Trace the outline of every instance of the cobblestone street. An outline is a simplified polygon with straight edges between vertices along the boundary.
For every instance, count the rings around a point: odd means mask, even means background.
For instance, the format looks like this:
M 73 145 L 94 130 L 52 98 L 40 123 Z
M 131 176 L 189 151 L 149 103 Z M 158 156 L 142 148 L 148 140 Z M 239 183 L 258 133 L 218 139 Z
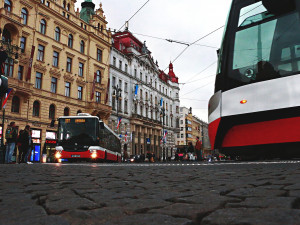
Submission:
M 0 213 L 0 224 L 112 224 L 222 224 L 248 224 L 285 224 L 300 225 L 300 161 L 286 161 L 284 162 L 234 163 L 166 164 L 38 164 L 0 165 L 1 176 Z

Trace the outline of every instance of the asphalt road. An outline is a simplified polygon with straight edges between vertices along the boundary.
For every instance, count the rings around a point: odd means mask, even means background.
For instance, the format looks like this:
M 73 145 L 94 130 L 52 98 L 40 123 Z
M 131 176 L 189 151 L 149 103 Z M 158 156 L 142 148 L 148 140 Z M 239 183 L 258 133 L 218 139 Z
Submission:
M 0 165 L 0 224 L 125 224 L 216 224 L 225 225 L 290 224 L 295 225 L 300 224 L 300 161 L 293 161 L 239 162 L 207 163 L 188 163 L 128 164 L 102 164 L 84 163 L 62 164 L 36 164 Z

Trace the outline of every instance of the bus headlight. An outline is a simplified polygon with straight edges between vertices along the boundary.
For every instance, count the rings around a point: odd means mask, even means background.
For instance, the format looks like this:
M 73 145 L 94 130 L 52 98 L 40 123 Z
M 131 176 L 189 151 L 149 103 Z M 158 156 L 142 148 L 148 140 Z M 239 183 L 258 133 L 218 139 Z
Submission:
M 55 159 L 60 159 L 62 155 L 61 154 L 60 152 L 56 152 L 55 157 L 57 158 Z
M 95 159 L 96 157 L 97 159 L 97 153 L 95 152 L 93 152 L 91 156 L 91 158 Z

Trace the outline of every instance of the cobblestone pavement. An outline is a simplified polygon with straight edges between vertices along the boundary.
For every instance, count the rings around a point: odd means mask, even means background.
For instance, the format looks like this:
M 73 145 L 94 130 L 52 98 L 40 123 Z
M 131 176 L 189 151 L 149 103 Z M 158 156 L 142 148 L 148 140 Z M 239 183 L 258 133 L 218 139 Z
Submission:
M 0 165 L 0 224 L 50 224 L 155 224 L 190 224 L 211 225 L 215 224 L 246 225 L 290 224 L 295 225 L 300 224 L 300 161 L 285 161 L 283 162 L 235 163 L 165 164 L 38 164 Z

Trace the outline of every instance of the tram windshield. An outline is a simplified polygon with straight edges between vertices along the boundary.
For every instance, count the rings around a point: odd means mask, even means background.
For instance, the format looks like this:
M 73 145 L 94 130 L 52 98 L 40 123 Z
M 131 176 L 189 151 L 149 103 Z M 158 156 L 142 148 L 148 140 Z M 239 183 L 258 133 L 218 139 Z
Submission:
M 236 4 L 233 9 L 236 14 L 232 18 L 236 19 L 229 21 L 228 32 L 235 38 L 227 39 L 232 42 L 229 46 L 229 58 L 227 76 L 227 90 L 233 88 L 252 83 L 298 74 L 300 73 L 300 24 L 299 13 L 294 9 L 283 14 L 275 15 L 271 13 L 266 9 L 261 1 L 250 0 L 248 1 L 240 1 L 240 4 Z
M 60 144 L 75 145 L 89 145 L 95 143 L 97 140 L 97 119 L 95 118 L 61 118 L 62 119 L 59 119 L 58 138 L 58 142 L 59 140 Z

